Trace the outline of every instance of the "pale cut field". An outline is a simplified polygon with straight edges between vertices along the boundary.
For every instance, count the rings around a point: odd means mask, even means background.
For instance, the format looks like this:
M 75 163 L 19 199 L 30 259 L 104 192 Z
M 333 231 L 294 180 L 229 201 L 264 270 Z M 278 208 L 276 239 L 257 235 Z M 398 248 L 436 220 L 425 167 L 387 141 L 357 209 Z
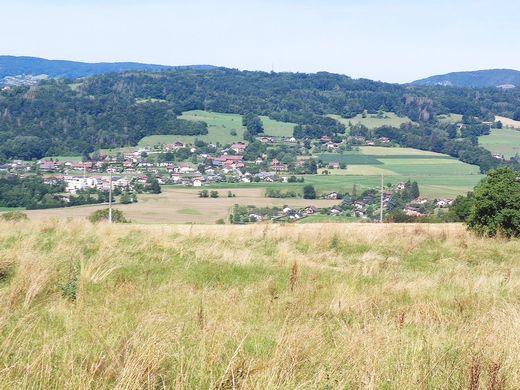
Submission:
M 429 151 L 425 151 L 417 149 L 404 147 L 390 147 L 368 146 L 360 146 L 360 153 L 364 155 L 385 156 L 435 156 L 441 158 L 450 158 L 449 156 L 442 154 L 434 152 Z
M 163 194 L 153 195 L 138 195 L 138 203 L 126 205 L 117 204 L 113 206 L 122 211 L 129 220 L 138 223 L 190 223 L 213 224 L 219 219 L 224 219 L 227 223 L 229 214 L 235 204 L 268 207 L 288 205 L 292 207 L 304 207 L 308 205 L 313 205 L 317 207 L 330 207 L 338 203 L 338 201 L 321 200 L 287 199 L 265 198 L 265 188 L 245 188 L 216 190 L 220 193 L 220 198 L 200 198 L 197 193 L 204 188 L 192 189 L 186 189 L 163 187 Z M 60 219 L 77 218 L 84 219 L 97 209 L 106 208 L 106 205 L 97 205 L 93 206 L 86 206 L 44 210 L 26 210 L 27 214 L 31 220 L 44 220 L 52 217 Z M 228 198 L 228 191 L 232 192 L 236 197 Z
M 223 226 L 177 225 L 94 225 L 82 222 L 0 223 L 0 388 L 11 389 L 367 389 L 516 389 L 520 380 L 520 282 L 520 241 L 480 239 L 466 232 L 461 225 L 393 225 L 347 224 Z
M 520 121 L 516 121 L 512 119 L 500 116 L 496 116 L 495 119 L 495 121 L 501 121 L 505 127 L 518 128 L 520 129 Z

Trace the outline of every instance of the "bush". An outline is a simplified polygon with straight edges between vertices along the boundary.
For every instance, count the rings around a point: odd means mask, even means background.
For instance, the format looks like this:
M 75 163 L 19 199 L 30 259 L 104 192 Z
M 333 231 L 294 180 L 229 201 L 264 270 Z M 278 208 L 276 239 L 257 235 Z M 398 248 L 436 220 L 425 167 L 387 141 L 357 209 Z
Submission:
M 224 225 L 225 223 L 224 219 L 221 218 L 217 220 L 216 223 L 218 225 Z
M 28 220 L 28 215 L 22 212 L 7 212 L 0 215 L 0 219 L 4 221 L 14 221 L 18 222 L 19 221 Z
M 495 236 L 498 234 L 502 234 L 507 237 L 520 237 L 520 172 L 515 171 L 510 168 L 500 168 L 495 170 L 490 171 L 487 177 L 480 182 L 475 188 L 473 201 L 467 223 L 470 229 L 480 235 L 487 236 Z
M 96 211 L 91 214 L 88 218 L 90 222 L 95 223 L 104 221 L 108 221 L 109 213 L 109 208 L 105 209 L 101 209 Z M 112 209 L 112 221 L 115 223 L 129 223 L 130 221 L 126 219 L 122 211 L 117 209 Z
M 307 185 L 303 187 L 303 195 L 304 199 L 316 199 L 316 193 L 315 189 L 313 185 Z

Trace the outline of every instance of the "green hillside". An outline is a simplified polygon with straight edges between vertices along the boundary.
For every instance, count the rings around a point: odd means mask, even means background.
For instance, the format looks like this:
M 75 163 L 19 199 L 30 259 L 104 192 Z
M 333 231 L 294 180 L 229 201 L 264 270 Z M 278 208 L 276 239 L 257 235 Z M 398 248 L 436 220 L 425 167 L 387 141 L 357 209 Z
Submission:
M 185 112 L 179 118 L 191 121 L 202 121 L 208 123 L 208 134 L 204 135 L 191 136 L 171 135 L 154 135 L 143 138 L 139 143 L 140 146 L 151 145 L 162 143 L 171 143 L 178 141 L 185 143 L 193 143 L 196 138 L 205 142 L 227 144 L 235 142 L 242 141 L 245 128 L 242 124 L 242 116 L 237 114 L 229 114 L 194 110 Z M 277 121 L 264 116 L 260 116 L 264 126 L 265 135 L 291 137 L 295 124 Z
M 338 115 L 329 115 L 329 117 L 335 119 L 346 126 L 360 124 L 365 126 L 370 129 L 374 129 L 383 126 L 391 126 L 399 128 L 404 123 L 412 122 L 411 119 L 405 116 L 401 117 L 391 112 L 384 112 L 381 117 L 375 114 L 369 114 L 365 115 L 359 114 L 354 117 L 350 118 L 343 118 Z
M 505 128 L 502 129 L 493 129 L 489 135 L 479 137 L 479 144 L 493 153 L 508 158 L 515 157 L 518 153 L 520 156 L 520 130 Z

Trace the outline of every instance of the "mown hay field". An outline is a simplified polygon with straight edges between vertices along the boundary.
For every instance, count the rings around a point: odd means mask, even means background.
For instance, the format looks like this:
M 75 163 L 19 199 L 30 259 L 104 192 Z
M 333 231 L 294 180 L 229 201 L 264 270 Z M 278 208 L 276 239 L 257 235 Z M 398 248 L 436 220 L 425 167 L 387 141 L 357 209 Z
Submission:
M 198 192 L 206 188 L 190 188 L 168 187 L 164 186 L 161 194 L 138 194 L 138 202 L 134 204 L 116 204 L 114 207 L 124 212 L 125 216 L 133 222 L 140 223 L 183 223 L 214 224 L 217 220 L 222 219 L 227 222 L 229 215 L 235 204 L 246 206 L 253 205 L 259 207 L 282 207 L 286 205 L 296 208 L 302 208 L 309 205 L 313 205 L 320 208 L 336 205 L 340 202 L 322 199 L 312 200 L 307 200 L 300 198 L 265 198 L 265 188 L 255 188 L 218 189 L 219 198 L 200 198 Z M 25 211 L 30 219 L 39 221 L 51 218 L 85 220 L 90 214 L 99 209 L 107 208 L 107 204 L 53 209 L 31 210 Z M 230 190 L 234 197 L 227 197 Z
M 459 225 L 397 225 L 339 224 L 224 226 L 148 225 L 98 225 L 52 220 L 0 224 L 0 388 L 76 388 L 329 389 L 369 388 L 374 389 L 480 388 L 501 389 L 516 388 L 520 380 L 520 242 L 476 238 Z

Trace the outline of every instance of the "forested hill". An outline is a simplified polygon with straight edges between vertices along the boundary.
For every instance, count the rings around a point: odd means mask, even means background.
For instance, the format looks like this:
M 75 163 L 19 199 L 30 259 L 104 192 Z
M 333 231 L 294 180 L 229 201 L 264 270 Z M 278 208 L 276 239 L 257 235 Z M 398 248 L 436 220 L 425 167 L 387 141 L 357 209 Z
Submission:
M 99 75 L 81 81 L 49 80 L 30 87 L 4 88 L 0 94 L 0 158 L 35 158 L 66 153 L 87 153 L 99 148 L 135 145 L 144 136 L 155 134 L 206 134 L 206 124 L 180 120 L 176 117 L 183 111 L 198 109 L 228 113 L 265 115 L 278 120 L 297 123 L 294 134 L 297 138 L 318 138 L 324 135 L 345 134 L 345 127 L 325 115 L 336 114 L 348 118 L 365 111 L 372 113 L 382 110 L 408 116 L 417 124 L 395 129 L 382 129 L 381 132 L 403 145 L 449 154 L 488 169 L 492 161 L 491 155 L 477 146 L 476 137 L 489 130 L 489 126 L 478 126 L 479 120 L 493 120 L 495 114 L 512 118 L 520 105 L 520 90 L 480 89 L 405 86 L 364 80 L 355 80 L 345 76 L 327 73 L 310 74 L 250 72 L 219 68 L 205 71 L 189 69 L 154 73 L 144 72 Z M 449 113 L 464 114 L 469 122 L 460 140 L 454 125 L 439 123 L 436 116 Z
M 97 75 L 107 73 L 117 73 L 129 71 L 156 71 L 178 69 L 191 69 L 204 70 L 213 69 L 213 66 L 205 65 L 181 66 L 176 67 L 170 66 L 137 63 L 131 62 L 109 63 L 88 63 L 59 60 L 49 60 L 41 58 L 31 57 L 0 56 L 0 79 L 9 76 L 32 75 L 32 76 L 45 75 L 52 78 L 58 77 L 65 78 L 78 78 Z
M 520 71 L 508 69 L 496 69 L 492 70 L 488 70 L 461 72 L 456 72 L 443 75 L 438 75 L 415 81 L 411 84 L 428 86 L 437 85 L 463 87 L 499 87 L 497 86 L 509 87 L 513 86 L 520 87 Z

